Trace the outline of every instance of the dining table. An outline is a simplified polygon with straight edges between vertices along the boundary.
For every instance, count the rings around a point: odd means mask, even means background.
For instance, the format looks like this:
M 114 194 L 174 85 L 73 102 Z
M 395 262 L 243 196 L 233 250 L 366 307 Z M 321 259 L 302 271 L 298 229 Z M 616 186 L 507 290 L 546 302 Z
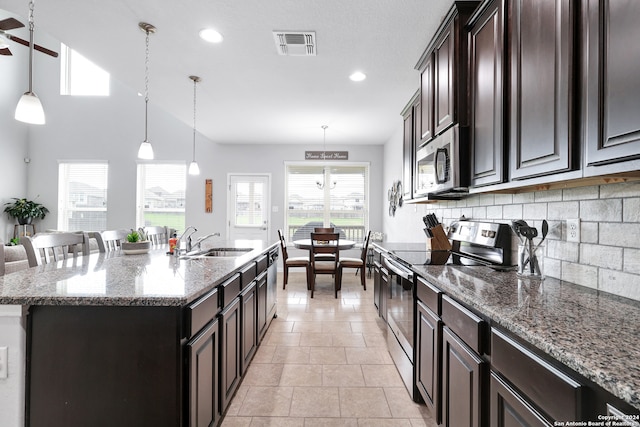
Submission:
M 308 250 L 311 249 L 311 239 L 300 239 L 293 241 L 294 246 L 299 249 L 304 249 Z M 338 250 L 345 250 L 352 249 L 356 244 L 356 242 L 351 240 L 341 239 L 338 242 Z M 337 243 L 334 241 L 326 244 L 334 245 Z

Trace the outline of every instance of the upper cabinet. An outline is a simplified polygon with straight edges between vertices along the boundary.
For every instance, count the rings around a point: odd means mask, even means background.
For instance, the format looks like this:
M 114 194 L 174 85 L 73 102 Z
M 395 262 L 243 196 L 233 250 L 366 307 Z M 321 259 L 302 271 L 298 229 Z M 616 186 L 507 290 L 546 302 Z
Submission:
M 415 161 L 415 153 L 416 139 L 419 138 L 420 108 L 419 90 L 413 97 L 402 112 L 404 124 L 403 143 L 403 180 L 402 184 L 403 194 L 403 200 L 411 200 L 413 197 L 413 188 Z
M 474 15 L 469 22 L 470 78 L 470 139 L 472 150 L 471 170 L 472 183 L 476 186 L 500 183 L 506 181 L 503 99 L 504 76 L 503 69 L 504 43 L 503 0 L 497 0 L 484 4 Z
M 640 121 L 640 57 L 637 46 L 640 35 L 640 2 L 634 0 L 618 1 L 596 0 L 585 0 L 583 7 L 583 40 L 582 47 L 584 51 L 583 102 L 583 134 L 585 141 L 584 166 L 586 175 L 598 175 L 610 163 L 637 159 L 636 161 L 615 165 L 615 171 L 637 170 L 640 166 Z
M 510 179 L 519 179 L 566 171 L 573 169 L 572 155 L 575 138 L 573 134 L 573 86 L 575 73 L 574 44 L 574 27 L 576 2 L 569 0 L 508 0 L 509 17 L 508 24 L 510 37 L 508 43 L 510 77 L 509 90 Z
M 467 82 L 468 59 L 467 39 L 464 27 L 469 17 L 477 5 L 478 1 L 455 1 L 431 42 L 426 49 L 415 67 L 421 73 L 420 102 L 421 106 L 420 125 L 420 138 L 417 145 L 423 145 L 456 123 L 463 125 L 468 125 Z

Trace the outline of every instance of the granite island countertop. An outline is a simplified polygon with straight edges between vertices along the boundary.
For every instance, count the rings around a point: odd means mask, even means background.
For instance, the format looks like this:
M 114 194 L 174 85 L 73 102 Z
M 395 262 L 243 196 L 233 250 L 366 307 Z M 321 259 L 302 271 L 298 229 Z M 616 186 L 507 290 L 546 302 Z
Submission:
M 519 279 L 515 272 L 498 272 L 488 267 L 479 266 L 437 265 L 412 265 L 413 270 L 454 298 L 488 318 L 491 323 L 511 332 L 543 352 L 587 378 L 619 398 L 640 409 L 640 307 L 640 302 L 551 278 L 543 280 Z M 402 246 L 407 250 L 417 250 L 425 245 L 375 243 L 382 251 L 392 251 L 402 259 Z
M 119 306 L 181 306 L 186 305 L 229 277 L 246 264 L 278 245 L 260 241 L 239 240 L 231 242 L 216 242 L 215 247 L 251 248 L 252 250 L 236 257 L 218 257 L 185 259 L 167 254 L 168 246 L 164 245 L 152 249 L 148 254 L 126 255 L 119 251 L 100 253 L 16 272 L 0 277 L 0 305 L 96 305 Z

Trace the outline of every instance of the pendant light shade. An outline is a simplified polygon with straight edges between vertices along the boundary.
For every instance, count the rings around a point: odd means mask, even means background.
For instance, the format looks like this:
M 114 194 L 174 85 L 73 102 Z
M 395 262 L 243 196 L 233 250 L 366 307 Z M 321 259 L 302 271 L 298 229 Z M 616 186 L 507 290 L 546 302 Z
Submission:
M 149 35 L 156 32 L 156 28 L 152 25 L 144 22 L 139 22 L 139 28 L 146 33 L 145 46 L 146 47 L 145 52 L 145 119 L 144 123 L 145 129 L 145 137 L 138 150 L 138 158 L 146 160 L 150 160 L 154 159 L 154 155 L 153 148 L 148 138 L 148 122 L 149 80 Z
M 188 77 L 193 81 L 194 88 L 193 99 L 193 157 L 192 161 L 189 166 L 188 173 L 191 175 L 199 175 L 200 173 L 199 167 L 196 161 L 196 99 L 196 89 L 197 83 L 201 81 L 200 77 L 192 75 Z
M 34 4 L 33 0 L 29 4 L 29 85 L 28 91 L 23 94 L 17 105 L 14 116 L 16 120 L 27 123 L 40 125 L 45 124 L 45 116 L 43 107 L 38 97 L 33 91 L 33 79 L 34 39 L 34 20 L 33 18 Z

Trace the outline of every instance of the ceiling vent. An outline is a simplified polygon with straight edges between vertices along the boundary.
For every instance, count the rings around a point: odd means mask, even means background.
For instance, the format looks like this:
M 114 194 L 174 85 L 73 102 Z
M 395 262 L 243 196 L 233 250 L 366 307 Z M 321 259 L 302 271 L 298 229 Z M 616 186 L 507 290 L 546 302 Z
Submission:
M 273 34 L 276 45 L 279 55 L 292 56 L 316 56 L 316 51 L 315 32 L 294 32 L 274 31 Z

